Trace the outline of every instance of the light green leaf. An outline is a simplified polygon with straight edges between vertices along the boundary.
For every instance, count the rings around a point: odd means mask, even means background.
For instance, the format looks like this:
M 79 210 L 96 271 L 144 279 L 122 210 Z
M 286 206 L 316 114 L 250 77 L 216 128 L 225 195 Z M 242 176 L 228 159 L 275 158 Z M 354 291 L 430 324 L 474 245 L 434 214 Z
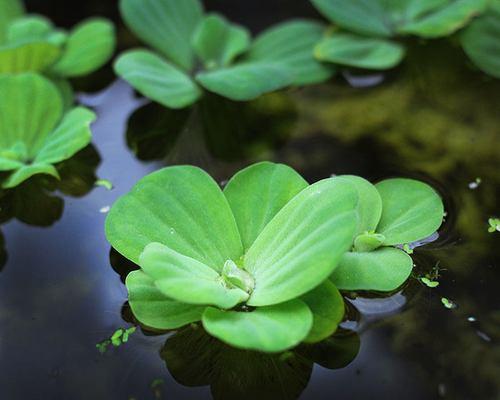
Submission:
M 257 306 L 277 304 L 297 297 L 311 290 L 323 281 L 331 274 L 343 255 L 352 245 L 358 221 L 357 211 L 358 197 L 356 190 L 351 183 L 332 179 L 325 179 L 310 186 L 303 190 L 285 205 L 267 225 L 248 251 L 244 261 L 244 268 L 255 278 L 255 288 L 247 304 Z
M 6 36 L 7 43 L 12 44 L 19 44 L 34 41 L 45 41 L 54 29 L 52 23 L 46 17 L 34 15 L 35 16 L 28 16 L 21 18 L 19 18 L 8 25 Z
M 191 78 L 179 69 L 165 60 L 150 51 L 142 50 L 134 50 L 123 53 L 117 60 L 114 66 L 116 73 L 124 79 L 136 89 L 145 96 L 169 108 L 182 108 L 190 105 L 196 101 L 201 95 L 201 91 Z
M 191 44 L 192 37 L 203 17 L 203 9 L 200 0 L 120 0 L 120 12 L 128 27 L 142 40 L 161 52 L 174 63 L 185 70 L 191 70 L 194 65 L 194 56 Z
M 359 223 L 357 233 L 359 234 L 375 230 L 379 222 L 382 212 L 382 200 L 375 186 L 365 179 L 358 176 L 350 175 L 340 175 L 334 179 L 345 180 L 353 184 L 357 191 L 359 198 L 358 208 L 359 216 Z
M 78 107 L 69 111 L 63 118 L 60 124 L 52 132 L 48 134 L 43 144 L 35 158 L 35 162 L 55 164 L 71 157 L 90 143 L 92 136 L 90 128 L 90 124 L 95 120 L 96 116 L 92 111 L 82 107 Z
M 492 6 L 485 14 L 475 20 L 461 33 L 460 38 L 461 44 L 465 52 L 476 66 L 486 73 L 500 79 L 500 2 L 497 1 L 497 7 Z
M 380 70 L 392 68 L 398 65 L 402 60 L 405 54 L 405 48 L 398 43 L 384 39 L 366 37 L 347 33 L 335 33 L 333 36 L 326 38 L 319 42 L 314 51 L 315 56 L 319 60 L 360 68 Z
M 250 34 L 247 29 L 239 25 L 231 24 L 223 17 L 217 14 L 212 14 L 205 17 L 195 32 L 192 41 L 194 50 L 207 69 L 213 69 L 219 67 L 227 66 L 233 59 L 247 50 L 250 44 Z
M 205 310 L 202 317 L 203 326 L 209 333 L 224 342 L 236 347 L 245 349 L 269 352 L 279 352 L 295 346 L 301 342 L 307 335 L 311 328 L 313 321 L 312 313 L 302 301 L 296 299 L 288 302 L 266 307 L 260 307 L 251 312 L 225 311 L 210 307 Z
M 305 302 L 312 312 L 313 316 L 313 325 L 308 335 L 303 341 L 307 343 L 314 343 L 322 341 L 334 333 L 337 329 L 338 325 L 342 320 L 345 312 L 345 308 L 343 299 L 337 288 L 334 286 L 330 280 L 326 280 L 314 289 L 301 297 L 301 300 Z
M 382 215 L 376 232 L 385 236 L 384 245 L 391 245 L 409 243 L 426 238 L 437 230 L 441 226 L 444 212 L 444 206 L 441 198 L 433 188 L 422 182 L 410 179 L 400 178 L 396 178 L 383 181 L 375 185 L 382 199 L 383 209 Z
M 393 28 L 387 12 L 382 5 L 383 0 L 311 0 L 314 6 L 327 18 L 342 28 L 364 35 L 369 35 L 387 37 L 391 36 L 393 32 Z
M 240 171 L 232 177 L 226 186 L 224 192 L 237 222 L 244 249 L 248 250 L 258 236 L 273 217 L 298 193 L 309 185 L 296 171 L 286 165 L 267 162 L 261 162 L 250 166 Z
M 384 247 L 371 252 L 350 252 L 345 254 L 342 259 L 339 266 L 331 276 L 331 280 L 338 289 L 343 290 L 362 290 L 391 291 L 396 289 L 404 283 L 410 276 L 413 266 L 413 262 L 410 256 L 403 251 L 399 249 L 388 247 Z
M 0 43 L 4 42 L 6 36 L 7 26 L 11 21 L 20 16 L 24 13 L 24 9 L 23 4 L 21 0 L 0 0 Z
M 43 174 L 52 176 L 59 180 L 59 175 L 55 167 L 49 164 L 37 163 L 33 163 L 35 164 L 25 165 L 21 166 L 21 167 L 8 176 L 6 180 L 2 182 L 2 188 L 7 189 L 17 186 L 31 177 L 37 174 Z
M 33 74 L 21 74 L 16 76 L 0 76 L 0 117 L 0 151 L 10 149 L 19 154 L 18 160 L 24 163 L 34 160 L 49 133 L 53 130 L 61 118 L 63 106 L 61 97 L 57 90 L 46 78 Z
M 274 26 L 260 34 L 253 43 L 245 59 L 254 62 L 274 62 L 284 64 L 289 70 L 294 77 L 293 84 L 300 85 L 318 83 L 326 80 L 332 76 L 335 72 L 332 66 L 318 62 L 313 55 L 313 49 L 317 42 L 321 39 L 326 28 L 324 25 L 315 21 L 305 20 L 295 20 L 283 23 Z
M 238 288 L 232 288 L 226 287 L 220 274 L 214 269 L 192 258 L 183 255 L 159 243 L 150 243 L 145 248 L 139 259 L 139 264 L 144 272 L 153 279 L 156 287 L 169 298 L 189 304 L 212 305 L 222 308 L 231 308 L 249 298 L 248 293 Z
M 426 38 L 436 38 L 450 35 L 467 25 L 471 19 L 485 11 L 488 0 L 455 0 L 437 9 L 432 13 L 424 15 L 422 18 L 411 21 L 401 27 L 398 32 L 402 34 L 411 34 Z
M 163 295 L 156 287 L 152 278 L 148 277 L 143 271 L 134 271 L 129 273 L 126 279 L 126 285 L 129 296 L 128 300 L 134 316 L 143 324 L 149 327 L 157 329 L 175 329 L 196 321 L 200 320 L 205 307 L 186 304 L 172 300 Z
M 233 100 L 240 101 L 245 101 L 252 100 L 265 93 L 271 92 L 285 87 L 293 83 L 293 78 L 288 69 L 278 64 L 254 62 L 252 63 L 244 63 L 231 67 L 224 68 L 213 71 L 200 73 L 196 75 L 196 80 L 208 90 Z
M 83 22 L 76 26 L 68 35 L 64 50 L 61 57 L 51 69 L 53 73 L 66 77 L 74 77 L 84 75 L 93 72 L 102 66 L 109 60 L 113 53 L 115 48 L 115 33 L 113 24 L 109 21 L 103 18 L 94 18 Z
M 137 264 L 139 257 L 146 245 L 152 242 L 161 243 L 181 254 L 195 259 L 218 271 L 222 270 L 224 264 L 228 259 L 237 260 L 242 256 L 243 250 L 237 226 L 228 203 L 217 183 L 203 170 L 190 166 L 174 166 L 159 170 L 141 179 L 129 193 L 119 199 L 112 208 L 106 220 L 106 236 L 115 249 Z
M 44 71 L 57 60 L 60 55 L 60 48 L 53 44 L 41 41 L 0 47 L 0 74 L 27 72 L 31 71 L 35 72 Z

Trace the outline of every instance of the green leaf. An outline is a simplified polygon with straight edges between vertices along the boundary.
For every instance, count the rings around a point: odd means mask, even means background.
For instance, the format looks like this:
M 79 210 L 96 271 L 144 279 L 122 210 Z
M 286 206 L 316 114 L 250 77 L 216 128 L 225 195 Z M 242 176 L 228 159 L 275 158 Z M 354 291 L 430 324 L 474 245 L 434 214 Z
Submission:
M 206 69 L 212 69 L 229 65 L 233 59 L 247 50 L 250 45 L 250 34 L 247 29 L 239 25 L 231 24 L 223 17 L 217 14 L 212 14 L 205 17 L 198 27 L 194 34 L 192 41 L 193 47 L 197 55 L 203 63 Z
M 313 53 L 314 46 L 321 39 L 326 28 L 324 25 L 315 21 L 305 20 L 294 20 L 276 25 L 260 34 L 253 43 L 245 59 L 254 62 L 273 62 L 284 64 L 293 76 L 293 85 L 302 85 L 323 82 L 332 76 L 335 72 L 333 67 L 319 62 L 314 58 Z
M 250 166 L 240 171 L 231 178 L 224 189 L 224 193 L 235 217 L 245 251 L 249 249 L 255 240 L 272 218 L 298 193 L 309 185 L 296 171 L 286 165 L 267 162 L 261 162 Z
M 17 186 L 33 176 L 39 174 L 43 174 L 52 176 L 59 180 L 59 175 L 55 167 L 49 164 L 39 163 L 33 163 L 35 164 L 25 165 L 21 166 L 21 167 L 8 176 L 6 180 L 2 182 L 2 188 L 9 189 Z
M 329 280 L 325 280 L 322 284 L 304 295 L 301 298 L 309 307 L 313 314 L 313 325 L 308 335 L 303 342 L 310 343 L 319 342 L 330 336 L 336 331 L 339 324 L 342 320 L 345 312 L 344 302 L 342 297 L 337 288 Z
M 398 32 L 402 34 L 411 34 L 426 38 L 436 38 L 450 35 L 467 25 L 471 19 L 485 11 L 488 0 L 457 0 L 451 2 L 429 14 L 424 15 L 422 18 L 411 21 L 400 28 Z
M 129 193 L 119 199 L 112 208 L 106 220 L 106 236 L 114 248 L 133 262 L 138 263 L 140 255 L 147 244 L 154 242 L 162 243 L 174 251 L 197 260 L 218 271 L 222 270 L 224 264 L 228 259 L 237 260 L 242 256 L 243 250 L 237 226 L 228 203 L 217 183 L 201 169 L 190 166 L 172 166 L 155 172 L 141 179 Z
M 6 37 L 7 26 L 10 22 L 16 18 L 21 16 L 24 12 L 24 8 L 23 4 L 21 0 L 0 0 L 0 43 L 3 43 Z
M 145 50 L 132 50 L 124 53 L 119 57 L 115 63 L 115 72 L 141 93 L 145 96 L 169 108 L 182 108 L 190 105 L 196 101 L 201 95 L 201 91 L 191 78 L 178 68 L 152 52 Z
M 388 37 L 392 35 L 393 31 L 390 19 L 387 12 L 381 4 L 384 0 L 311 0 L 314 6 L 327 18 L 342 28 L 355 32 L 362 35 L 370 35 Z
M 72 77 L 81 76 L 93 72 L 105 64 L 111 57 L 115 48 L 115 33 L 113 24 L 109 21 L 103 18 L 94 18 L 83 22 L 76 26 L 71 32 L 67 38 L 64 50 L 61 57 L 51 69 L 53 73 L 66 77 Z
M 319 42 L 314 51 L 315 55 L 318 60 L 330 62 L 360 68 L 382 70 L 392 68 L 398 65 L 402 60 L 405 54 L 405 49 L 402 45 L 386 39 L 372 38 L 346 33 L 335 33 L 333 36 L 326 38 Z
M 33 15 L 35 16 L 28 16 L 21 18 L 19 18 L 8 25 L 6 36 L 6 40 L 8 44 L 19 44 L 34 41 L 43 41 L 47 39 L 50 34 L 55 30 L 50 20 L 42 16 Z
M 48 134 L 44 141 L 35 158 L 35 162 L 55 164 L 71 157 L 90 143 L 92 136 L 90 128 L 90 124 L 95 120 L 96 116 L 92 111 L 82 107 L 78 107 L 69 111 L 63 118 L 59 125 L 52 132 Z
M 255 288 L 246 304 L 254 306 L 272 305 L 292 299 L 306 293 L 317 286 L 331 274 L 345 252 L 351 247 L 358 221 L 357 212 L 358 196 L 352 184 L 339 180 L 325 179 L 310 186 L 303 190 L 285 205 L 267 225 L 248 251 L 244 261 L 244 268 L 255 278 Z
M 185 70 L 191 70 L 194 65 L 194 56 L 191 45 L 191 39 L 203 16 L 203 9 L 199 0 L 120 0 L 120 12 L 128 27 L 142 40 L 158 50 L 174 63 Z
M 34 42 L 0 47 L 0 74 L 27 72 L 31 71 L 36 72 L 44 71 L 56 61 L 60 55 L 60 48 L 53 44 L 43 41 Z
M 126 279 L 126 285 L 129 295 L 129 303 L 135 317 L 143 324 L 149 327 L 157 329 L 175 329 L 190 323 L 200 320 L 205 307 L 195 306 L 178 302 L 170 299 L 163 295 L 156 287 L 152 278 L 148 277 L 143 271 L 134 271 L 129 273 Z
M 285 87 L 293 83 L 293 78 L 288 69 L 278 64 L 255 62 L 237 64 L 236 66 L 224 68 L 213 71 L 200 73 L 196 75 L 196 80 L 208 90 L 233 100 L 240 101 L 245 101 L 252 100 L 265 93 L 271 92 Z
M 302 301 L 295 299 L 285 303 L 264 307 L 260 307 L 251 312 L 225 311 L 210 307 L 205 310 L 202 317 L 203 325 L 207 332 L 224 342 L 239 348 L 269 352 L 279 352 L 295 346 L 301 342 L 307 335 L 311 328 L 313 321 L 312 313 Z
M 500 43 L 499 39 L 500 35 L 500 2 L 497 2 L 496 8 L 492 6 L 485 14 L 475 20 L 461 33 L 460 38 L 461 44 L 465 52 L 476 66 L 486 73 L 496 78 L 500 78 Z
M 21 74 L 16 76 L 0 76 L 0 116 L 0 151 L 11 150 L 18 155 L 17 161 L 25 163 L 34 160 L 48 135 L 55 127 L 61 118 L 63 106 L 61 97 L 55 87 L 46 79 L 34 74 Z
M 145 248 L 139 259 L 139 264 L 144 272 L 153 279 L 156 287 L 169 298 L 188 304 L 213 305 L 222 308 L 231 308 L 249 298 L 248 293 L 238 288 L 232 288 L 226 287 L 220 274 L 214 269 L 192 258 L 183 255 L 159 243 L 150 243 Z
M 383 181 L 375 185 L 382 199 L 383 209 L 382 215 L 376 232 L 385 236 L 384 245 L 391 245 L 409 243 L 426 238 L 436 231 L 441 226 L 444 213 L 444 206 L 441 198 L 433 188 L 422 182 L 410 179 L 400 178 L 396 178 Z
M 382 212 L 382 200 L 375 186 L 365 179 L 358 176 L 350 175 L 342 175 L 334 178 L 340 180 L 345 180 L 353 184 L 357 191 L 359 198 L 358 208 L 359 222 L 357 233 L 359 234 L 375 230 L 379 222 Z
M 391 291 L 396 289 L 404 283 L 410 276 L 413 266 L 413 262 L 410 256 L 403 251 L 399 249 L 388 247 L 384 247 L 371 252 L 349 252 L 344 255 L 338 267 L 330 277 L 336 287 L 341 290 L 362 290 Z

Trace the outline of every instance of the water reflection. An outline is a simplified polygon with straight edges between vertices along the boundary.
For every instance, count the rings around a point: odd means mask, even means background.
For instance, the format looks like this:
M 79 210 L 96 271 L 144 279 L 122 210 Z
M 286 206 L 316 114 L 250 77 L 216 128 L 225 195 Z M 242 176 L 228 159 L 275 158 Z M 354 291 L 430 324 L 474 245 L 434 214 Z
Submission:
M 101 159 L 94 146 L 89 145 L 70 159 L 58 165 L 57 167 L 61 180 L 45 175 L 36 175 L 13 189 L 0 191 L 0 223 L 6 222 L 14 218 L 27 224 L 38 226 L 50 226 L 61 218 L 64 207 L 64 201 L 57 193 L 75 197 L 82 197 L 92 189 L 96 178 L 95 171 Z
M 287 141 L 292 133 L 297 119 L 297 113 L 294 101 L 285 93 L 272 93 L 253 101 L 244 103 L 236 102 L 208 93 L 193 107 L 180 110 L 171 110 L 153 102 L 147 103 L 132 113 L 128 121 L 127 144 L 140 160 L 169 159 L 175 157 L 174 150 L 180 136 L 187 131 L 195 131 L 197 135 L 197 146 L 204 143 L 213 157 L 224 160 L 231 161 L 252 158 L 272 151 Z M 191 146 L 196 144 L 192 141 Z
M 0 232 L 0 272 L 1 272 L 7 261 L 7 254 L 5 246 L 5 240 L 3 235 L 1 231 Z

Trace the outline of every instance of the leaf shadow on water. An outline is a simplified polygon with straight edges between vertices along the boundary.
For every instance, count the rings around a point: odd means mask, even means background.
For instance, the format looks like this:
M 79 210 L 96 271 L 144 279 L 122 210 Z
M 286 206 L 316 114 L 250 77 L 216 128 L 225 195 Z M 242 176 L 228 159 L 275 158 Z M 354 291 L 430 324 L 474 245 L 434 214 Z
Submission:
M 100 157 L 94 146 L 89 145 L 70 159 L 56 166 L 61 179 L 59 181 L 54 178 L 43 175 L 37 175 L 13 189 L 0 191 L 0 224 L 12 219 L 16 219 L 29 225 L 48 227 L 60 219 L 64 208 L 64 201 L 61 195 L 65 195 L 73 197 L 81 197 L 87 194 L 93 187 L 96 177 L 95 171 L 100 162 Z
M 139 326 L 142 333 L 146 336 L 158 336 L 171 332 L 160 351 L 160 356 L 165 362 L 167 369 L 176 381 L 187 387 L 210 386 L 214 399 L 253 399 L 257 397 L 264 399 L 297 399 L 307 386 L 315 363 L 327 369 L 341 369 L 350 364 L 356 357 L 360 348 L 360 338 L 357 333 L 351 330 L 339 328 L 334 335 L 316 344 L 302 344 L 295 348 L 282 353 L 270 354 L 234 348 L 209 335 L 199 322 L 170 332 L 154 330 L 141 324 L 134 316 L 127 301 L 122 306 L 121 316 L 125 322 Z M 110 253 L 110 262 L 113 270 L 120 275 L 120 279 L 124 282 L 127 274 L 139 267 L 111 248 Z
M 1 231 L 0 232 L 0 272 L 1 272 L 6 264 L 7 260 L 7 254 L 5 246 L 5 240 L 3 235 Z
M 297 111 L 294 103 L 286 93 L 271 93 L 251 102 L 236 102 L 211 94 L 206 94 L 200 102 L 192 107 L 179 110 L 171 110 L 153 102 L 148 103 L 133 112 L 129 118 L 126 137 L 128 146 L 141 161 L 165 159 L 173 152 L 181 135 L 188 130 L 198 130 L 209 151 L 213 157 L 227 161 L 232 161 L 250 157 L 279 147 L 288 140 L 297 119 Z

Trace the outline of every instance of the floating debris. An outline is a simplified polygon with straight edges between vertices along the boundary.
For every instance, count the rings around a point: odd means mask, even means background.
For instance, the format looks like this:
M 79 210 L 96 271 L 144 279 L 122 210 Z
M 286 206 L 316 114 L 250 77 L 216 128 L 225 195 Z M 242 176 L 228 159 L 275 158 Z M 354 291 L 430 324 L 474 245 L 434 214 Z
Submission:
M 431 280 L 431 279 L 427 277 L 424 277 L 420 278 L 420 281 L 430 288 L 434 288 L 440 285 L 438 281 Z
M 99 212 L 104 214 L 109 212 L 110 210 L 110 206 L 102 206 L 104 207 L 100 208 Z
M 444 297 L 442 297 L 441 300 L 442 304 L 448 309 L 453 309 L 457 308 L 457 305 L 455 303 L 448 299 Z
M 487 342 L 491 342 L 491 338 L 485 333 L 481 331 L 477 330 L 476 333 L 481 339 Z
M 489 223 L 488 232 L 491 233 L 496 232 L 494 231 L 500 232 L 500 218 L 491 217 L 493 218 L 489 218 L 488 223 Z
M 404 244 L 403 246 L 403 250 L 408 254 L 413 254 L 413 250 L 410 246 L 409 244 Z
M 467 318 L 467 321 L 473 323 L 471 322 L 476 322 L 477 320 L 475 317 L 471 316 Z
M 475 179 L 475 181 L 469 183 L 468 185 L 469 189 L 474 190 L 478 188 L 482 181 L 479 177 Z
M 129 328 L 120 328 L 116 330 L 110 338 L 96 344 L 96 347 L 102 355 L 108 350 L 109 345 L 113 345 L 114 347 L 118 347 L 124 343 L 128 342 L 129 336 L 136 331 L 136 327 L 131 327 Z
M 112 190 L 114 186 L 113 186 L 112 182 L 106 179 L 99 179 L 95 182 L 95 186 L 99 187 L 103 187 L 108 190 Z

